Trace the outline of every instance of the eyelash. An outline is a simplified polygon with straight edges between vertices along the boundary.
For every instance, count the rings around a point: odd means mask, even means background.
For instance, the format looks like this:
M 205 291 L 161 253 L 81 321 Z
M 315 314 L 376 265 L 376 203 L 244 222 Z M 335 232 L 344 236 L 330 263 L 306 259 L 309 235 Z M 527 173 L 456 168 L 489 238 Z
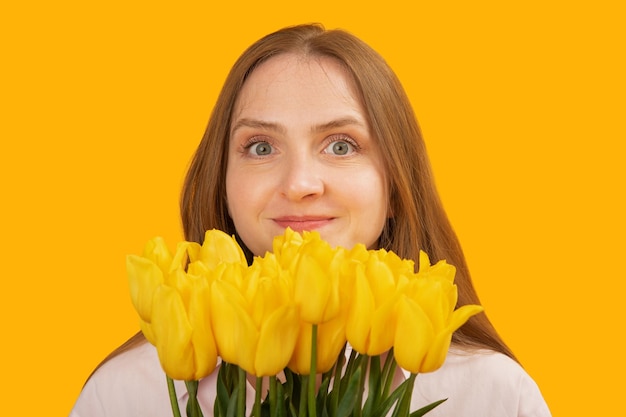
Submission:
M 242 145 L 242 149 L 243 153 L 250 154 L 251 154 L 251 148 L 255 145 L 262 143 L 267 143 L 270 147 L 274 148 L 273 142 L 269 138 L 261 136 L 254 136 L 249 139 Z
M 355 151 L 359 151 L 360 147 L 356 141 L 350 137 L 344 134 L 339 134 L 335 135 L 332 135 L 325 140 L 324 143 L 324 149 L 325 149 L 332 144 L 340 141 L 348 143 L 353 149 Z
M 344 134 L 335 134 L 337 135 L 332 135 L 326 138 L 323 143 L 323 149 L 327 148 L 332 144 L 336 142 L 345 142 L 351 146 L 355 152 L 361 149 L 359 145 L 355 140 L 348 136 Z M 261 136 L 254 136 L 247 140 L 242 146 L 243 153 L 251 154 L 251 148 L 256 145 L 260 143 L 267 143 L 274 150 L 274 145 L 271 139 L 267 137 Z M 259 155 L 255 155 L 253 156 L 260 157 Z

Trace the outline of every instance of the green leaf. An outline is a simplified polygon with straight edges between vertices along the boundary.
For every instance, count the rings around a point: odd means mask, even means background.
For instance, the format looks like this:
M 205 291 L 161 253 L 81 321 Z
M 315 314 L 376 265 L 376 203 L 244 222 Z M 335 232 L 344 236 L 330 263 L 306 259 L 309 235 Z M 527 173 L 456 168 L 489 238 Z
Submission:
M 383 386 L 381 392 L 381 396 L 384 398 L 388 397 L 390 391 L 393 384 L 395 373 L 397 368 L 395 358 L 393 353 L 393 349 L 390 349 L 387 354 L 383 368 L 381 376 L 381 380 L 384 381 Z
M 356 351 L 352 350 L 348 361 L 344 375 L 339 381 L 337 395 L 342 399 L 348 387 L 351 378 L 355 371 L 360 368 L 360 362 L 361 358 Z
M 214 406 L 214 417 L 234 417 L 237 410 L 239 388 L 237 387 L 239 380 L 241 370 L 238 366 L 224 362 L 220 366 L 217 379 L 216 395 L 217 397 Z M 245 379 L 244 381 L 244 391 L 245 389 Z
M 363 404 L 363 395 L 365 391 L 365 383 L 368 375 L 369 357 L 365 355 L 359 355 L 360 368 L 359 369 L 361 374 L 357 394 L 356 403 L 358 406 L 354 408 L 353 417 L 362 417 L 362 409 L 361 404 Z
M 348 417 L 352 412 L 356 403 L 361 377 L 361 370 L 360 368 L 355 371 L 351 377 L 346 390 L 340 401 L 337 411 L 336 417 Z
M 233 391 L 231 396 L 228 402 L 227 408 L 226 417 L 234 417 L 237 411 L 238 405 L 237 406 L 238 400 L 238 388 L 235 388 Z
M 445 399 L 439 400 L 432 403 L 415 411 L 410 414 L 410 417 L 421 417 L 439 405 L 447 400 L 447 398 Z
M 342 378 L 342 373 L 346 359 L 345 354 L 346 344 L 342 348 L 340 353 L 334 366 L 334 378 L 333 388 L 329 394 L 328 409 L 330 415 L 335 417 L 338 406 L 340 397 L 339 394 L 340 389 L 339 388 Z
M 286 397 L 292 400 L 297 393 L 299 393 L 299 387 L 297 390 L 295 386 L 297 378 L 292 371 L 285 367 L 284 372 L 285 378 L 284 389 Z
M 408 417 L 409 415 L 411 397 L 412 397 L 414 383 L 417 375 L 412 373 L 409 377 L 403 384 L 405 384 L 404 392 L 398 403 L 398 404 L 393 413 L 392 417 Z
M 330 383 L 330 376 L 323 378 L 317 392 L 317 399 L 316 397 L 318 413 L 319 415 L 319 410 L 323 410 L 322 417 L 328 412 L 326 408 L 328 395 L 328 390 Z
M 216 396 L 216 400 L 214 406 L 214 417 L 224 417 L 227 413 L 231 391 L 228 387 L 226 382 L 228 378 L 228 368 L 227 364 L 222 364 L 219 369 L 217 379 Z
M 374 356 L 369 358 L 369 372 L 368 389 L 367 398 L 364 405 L 362 415 L 364 417 L 370 417 L 372 411 L 380 401 L 381 397 L 380 386 L 381 388 L 381 381 L 380 356 Z
M 405 380 L 387 397 L 383 400 L 373 412 L 372 416 L 386 416 L 389 411 L 398 400 L 400 398 L 403 396 L 408 384 L 408 380 Z
M 298 413 L 300 401 L 301 387 L 301 381 L 300 377 L 289 369 L 285 367 L 284 372 L 286 382 L 283 384 L 285 401 L 287 402 L 287 408 L 289 412 L 290 417 L 298 417 Z

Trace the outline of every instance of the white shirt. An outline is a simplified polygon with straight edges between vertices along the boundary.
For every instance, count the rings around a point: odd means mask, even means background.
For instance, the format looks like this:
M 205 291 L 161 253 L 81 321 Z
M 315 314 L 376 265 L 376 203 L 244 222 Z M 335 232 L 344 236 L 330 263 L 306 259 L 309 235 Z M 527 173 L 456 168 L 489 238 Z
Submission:
M 535 382 L 516 362 L 502 354 L 486 351 L 468 353 L 451 349 L 443 366 L 435 372 L 418 375 L 412 398 L 411 411 L 443 398 L 449 399 L 427 414 L 428 417 L 551 417 L 550 412 Z M 165 375 L 160 366 L 155 348 L 147 343 L 121 354 L 104 364 L 91 378 L 84 387 L 69 417 L 172 417 Z M 200 382 L 198 397 L 205 417 L 212 417 L 217 370 Z M 174 381 L 180 409 L 184 416 L 187 397 L 184 381 Z M 251 410 L 254 397 L 254 388 L 248 383 L 247 390 L 247 410 Z

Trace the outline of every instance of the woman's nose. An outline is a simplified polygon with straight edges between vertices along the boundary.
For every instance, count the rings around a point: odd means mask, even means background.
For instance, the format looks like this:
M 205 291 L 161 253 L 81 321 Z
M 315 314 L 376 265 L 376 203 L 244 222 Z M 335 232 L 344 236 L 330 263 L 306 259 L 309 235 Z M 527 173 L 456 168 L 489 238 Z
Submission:
M 282 194 L 287 198 L 294 201 L 314 198 L 321 196 L 324 192 L 323 169 L 313 158 L 300 157 L 294 158 L 287 162 L 282 181 Z

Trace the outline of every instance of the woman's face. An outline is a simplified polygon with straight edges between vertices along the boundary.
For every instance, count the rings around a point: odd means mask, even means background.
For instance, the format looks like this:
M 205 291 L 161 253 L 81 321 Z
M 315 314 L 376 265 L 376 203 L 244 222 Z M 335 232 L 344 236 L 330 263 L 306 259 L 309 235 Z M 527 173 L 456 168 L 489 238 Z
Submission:
M 246 81 L 239 95 L 233 113 L 229 144 L 226 186 L 229 213 L 242 240 L 256 256 L 272 250 L 272 239 L 289 227 L 296 231 L 315 230 L 332 245 L 350 248 L 357 243 L 363 243 L 369 248 L 375 248 L 388 214 L 388 190 L 380 148 L 372 136 L 362 105 L 344 68 L 333 59 L 286 54 L 272 58 L 256 68 Z

